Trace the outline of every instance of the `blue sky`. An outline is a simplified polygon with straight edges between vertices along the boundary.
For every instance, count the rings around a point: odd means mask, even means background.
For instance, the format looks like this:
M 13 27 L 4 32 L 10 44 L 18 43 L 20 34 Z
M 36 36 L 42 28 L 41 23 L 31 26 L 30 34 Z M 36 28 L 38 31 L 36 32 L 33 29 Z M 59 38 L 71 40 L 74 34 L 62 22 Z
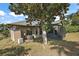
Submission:
M 10 23 L 20 21 L 24 20 L 25 17 L 22 15 L 16 15 L 10 11 L 8 7 L 9 7 L 9 4 L 7 3 L 0 3 L 0 14 L 3 14 L 1 15 L 0 16 L 0 23 Z
M 0 3 L 0 23 L 10 23 L 20 21 L 24 20 L 25 17 L 22 15 L 16 15 L 10 11 L 8 7 L 9 7 L 9 4 L 7 3 Z M 79 6 L 77 5 L 78 4 L 72 3 L 69 8 L 69 10 L 67 14 L 75 13 L 79 8 Z
M 79 8 L 79 5 L 78 5 L 74 3 L 72 3 L 69 8 L 69 10 L 67 14 L 75 13 Z

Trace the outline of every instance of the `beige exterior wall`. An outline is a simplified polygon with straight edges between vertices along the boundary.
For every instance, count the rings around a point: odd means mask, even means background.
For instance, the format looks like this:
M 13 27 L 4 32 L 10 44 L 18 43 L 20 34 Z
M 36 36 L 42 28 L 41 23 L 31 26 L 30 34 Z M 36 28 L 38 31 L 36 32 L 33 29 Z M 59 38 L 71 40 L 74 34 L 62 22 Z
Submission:
M 19 38 L 21 38 L 21 31 L 19 30 L 14 30 L 16 31 L 10 30 L 11 36 L 12 41 L 18 41 Z
M 39 27 L 30 27 L 20 26 L 16 26 L 16 30 L 15 31 L 11 30 L 10 31 L 11 35 L 11 39 L 14 41 L 17 41 L 19 38 L 23 38 L 25 41 L 28 35 L 27 34 L 27 30 L 31 30 L 33 32 L 31 33 L 37 36 L 40 34 L 40 30 Z M 24 33 L 26 33 L 25 37 L 24 34 Z M 37 35 L 36 33 L 37 30 Z M 31 36 L 32 36 L 32 35 L 31 34 Z

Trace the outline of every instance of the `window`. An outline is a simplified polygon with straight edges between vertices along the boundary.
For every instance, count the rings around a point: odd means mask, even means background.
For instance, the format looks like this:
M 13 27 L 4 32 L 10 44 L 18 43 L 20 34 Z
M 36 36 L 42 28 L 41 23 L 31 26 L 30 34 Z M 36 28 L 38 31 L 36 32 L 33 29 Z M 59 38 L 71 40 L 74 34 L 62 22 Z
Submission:
M 36 30 L 36 36 L 38 33 L 37 28 Z
M 27 35 L 32 35 L 32 31 L 31 30 L 27 30 Z

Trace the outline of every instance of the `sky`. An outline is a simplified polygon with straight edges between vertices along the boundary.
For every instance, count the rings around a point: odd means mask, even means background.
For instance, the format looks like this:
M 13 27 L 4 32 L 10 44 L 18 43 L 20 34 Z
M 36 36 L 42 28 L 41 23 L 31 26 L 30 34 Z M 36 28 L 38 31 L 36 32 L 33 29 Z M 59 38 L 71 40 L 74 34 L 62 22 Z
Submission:
M 5 24 L 7 23 L 11 23 L 19 21 L 25 20 L 25 18 L 22 14 L 20 15 L 15 15 L 15 13 L 10 11 L 9 8 L 9 4 L 7 3 L 0 3 L 0 23 L 5 23 Z M 77 4 L 73 3 L 72 3 L 69 8 L 69 10 L 66 15 L 73 13 L 75 13 L 79 8 L 79 6 Z
M 15 15 L 15 13 L 10 11 L 9 8 L 9 4 L 7 3 L 0 3 L 0 23 L 10 23 L 20 21 L 24 20 L 25 18 L 22 14 L 20 15 Z
M 72 3 L 69 7 L 69 12 L 68 10 L 67 14 L 75 13 L 79 8 L 79 4 L 78 6 L 77 3 Z

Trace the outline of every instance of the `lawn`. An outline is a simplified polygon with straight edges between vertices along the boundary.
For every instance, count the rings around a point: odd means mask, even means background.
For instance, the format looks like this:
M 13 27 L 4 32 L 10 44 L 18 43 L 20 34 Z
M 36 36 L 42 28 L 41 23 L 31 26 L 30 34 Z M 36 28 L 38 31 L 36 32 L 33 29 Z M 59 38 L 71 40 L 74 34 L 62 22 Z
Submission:
M 75 32 L 77 33 L 67 33 L 65 38 L 64 39 L 64 40 L 69 41 L 76 41 L 77 42 L 78 41 L 79 43 L 79 32 Z
M 19 45 L 15 42 L 11 41 L 10 37 L 4 38 L 1 40 L 0 41 L 0 55 L 3 56 L 12 56 L 10 55 L 15 56 L 21 56 L 19 55 L 28 56 L 26 55 L 35 56 L 62 56 L 63 55 L 68 56 L 72 56 L 79 55 L 79 43 L 78 42 L 79 38 L 78 40 L 79 36 L 78 37 L 79 33 L 69 33 L 67 34 L 66 35 L 66 36 L 64 40 L 54 40 L 48 41 L 48 45 L 44 45 L 43 43 L 37 42 L 24 42 L 23 44 Z

